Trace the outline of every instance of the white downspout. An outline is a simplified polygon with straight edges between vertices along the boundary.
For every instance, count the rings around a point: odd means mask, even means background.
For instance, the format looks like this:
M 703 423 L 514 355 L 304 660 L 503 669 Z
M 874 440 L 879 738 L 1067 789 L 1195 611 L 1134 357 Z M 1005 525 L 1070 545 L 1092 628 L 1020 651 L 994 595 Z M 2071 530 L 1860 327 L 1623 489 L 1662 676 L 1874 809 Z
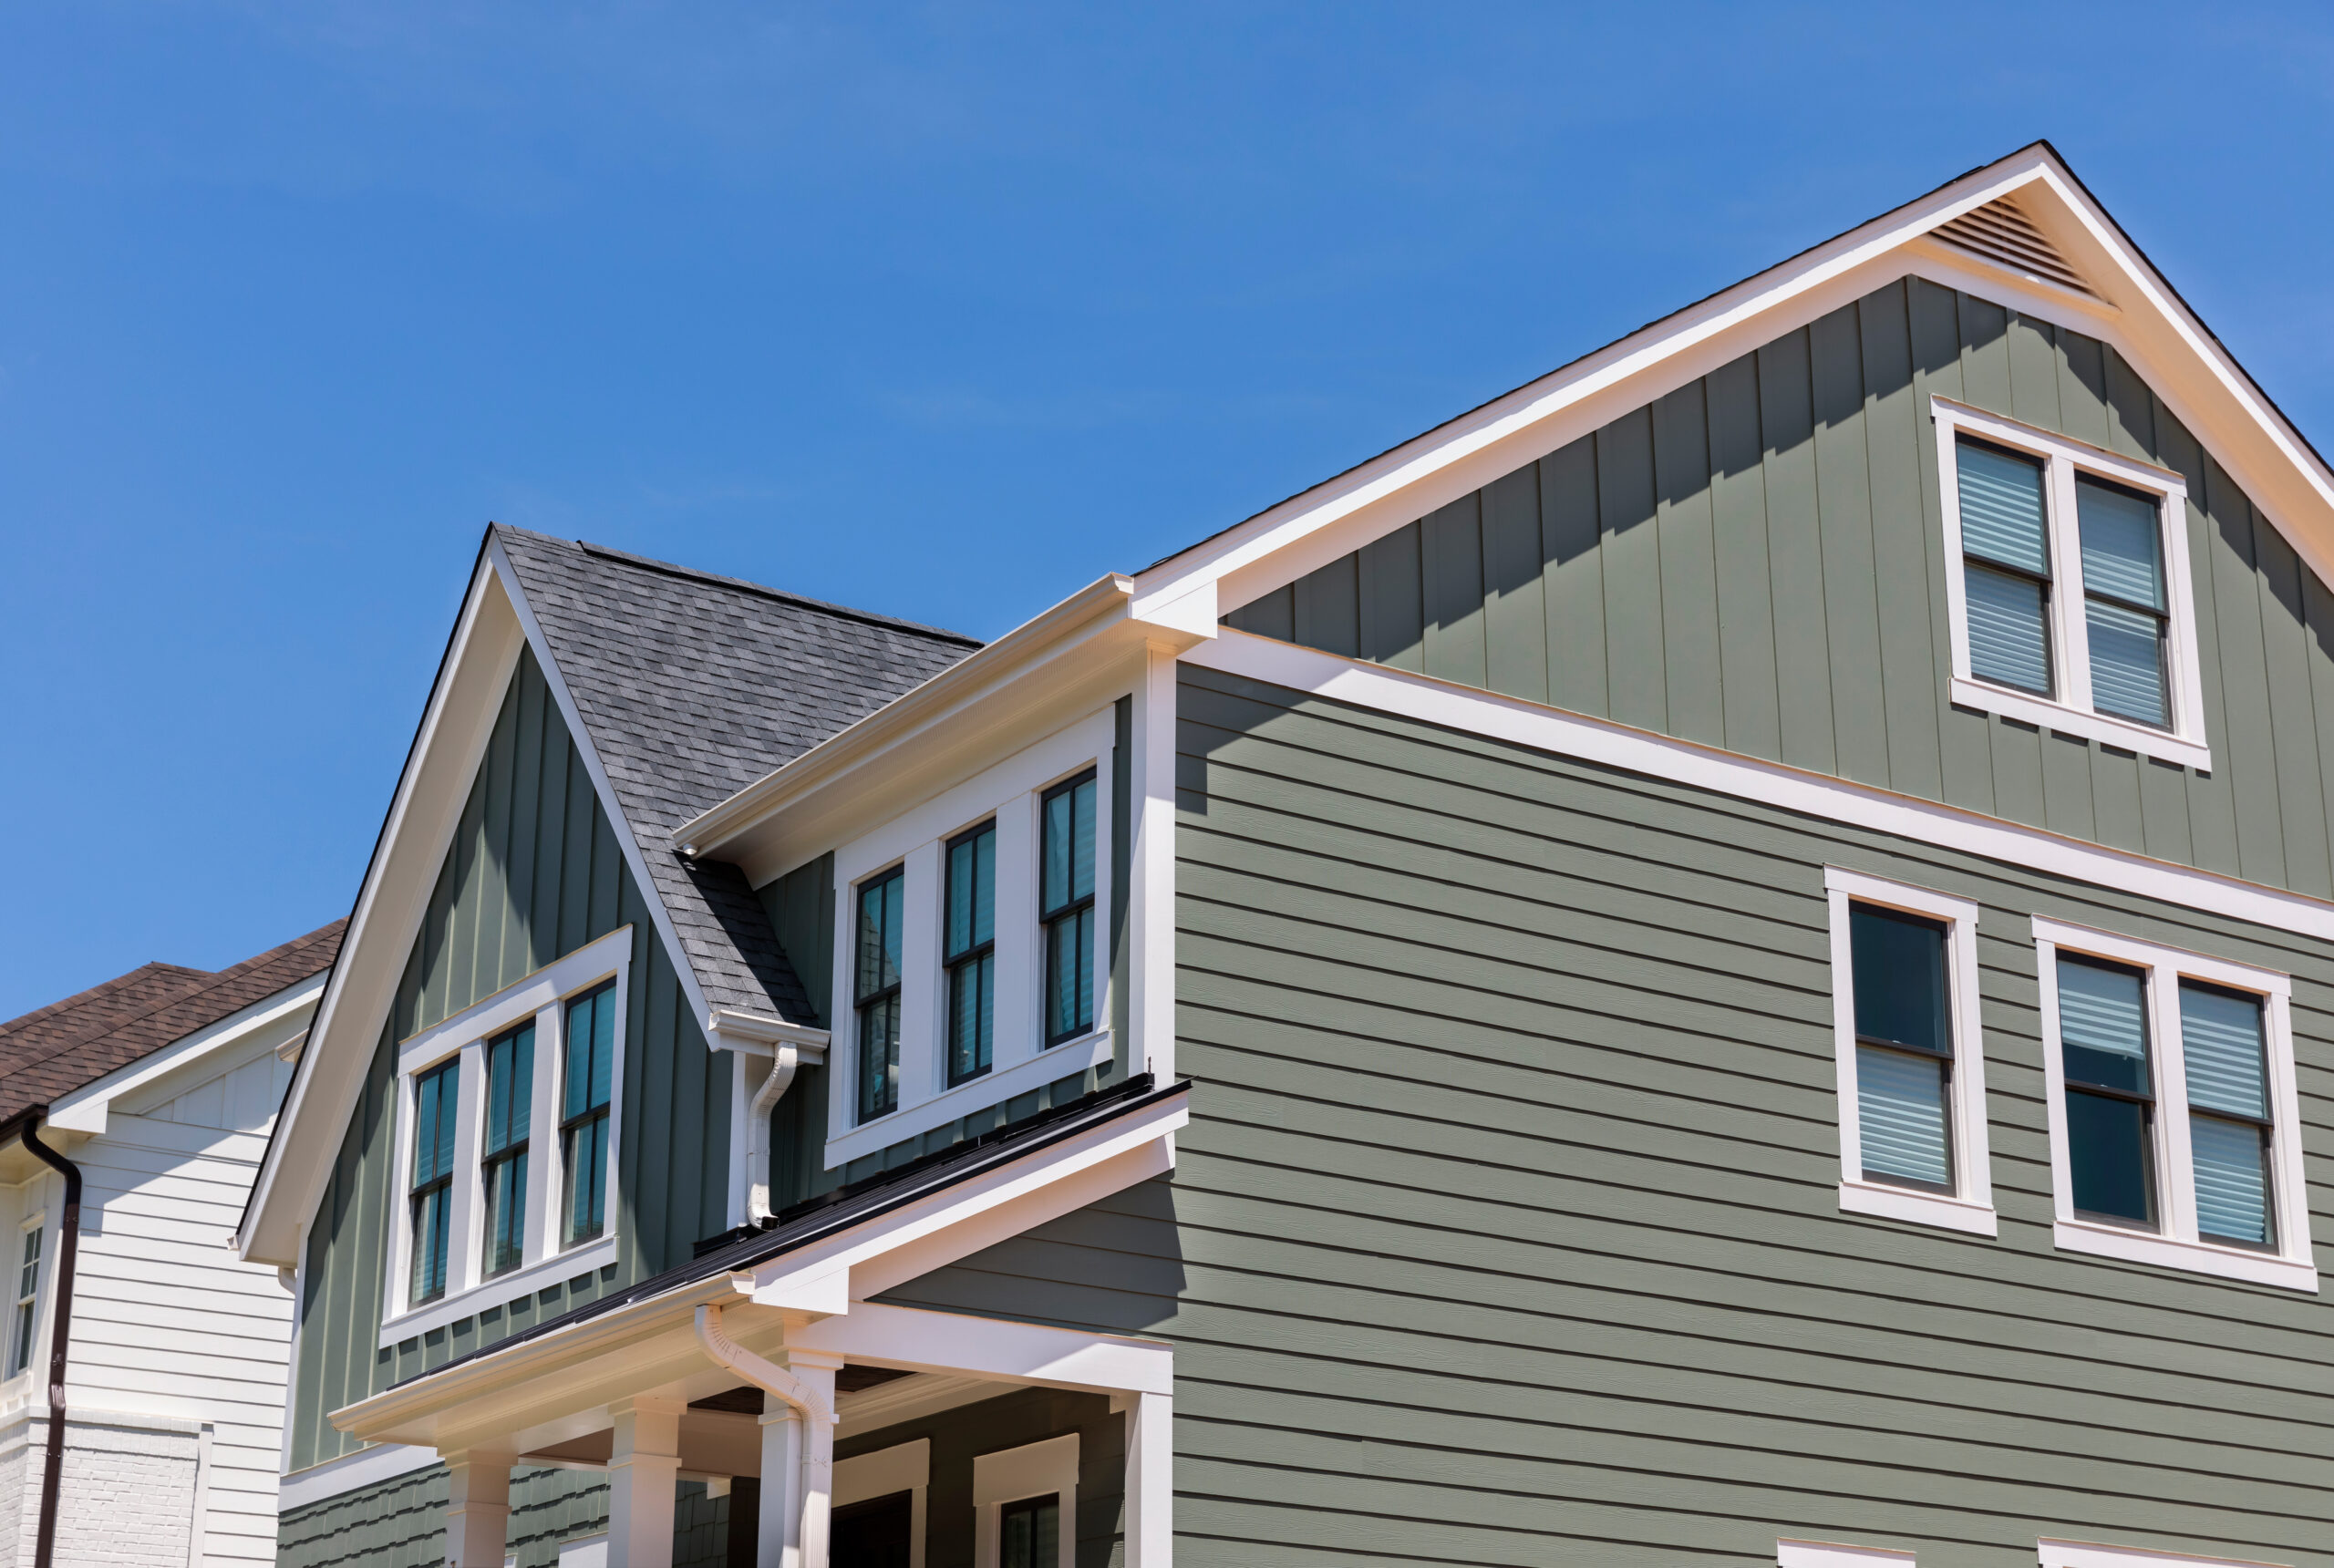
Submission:
M 825 1388 L 738 1346 L 722 1332 L 722 1307 L 709 1304 L 695 1309 L 697 1339 L 708 1357 L 741 1379 L 799 1411 L 801 1437 L 799 1473 L 790 1477 L 772 1477 L 767 1464 L 762 1480 L 764 1510 L 782 1502 L 777 1488 L 785 1486 L 784 1511 L 799 1521 L 789 1568 L 828 1568 L 831 1462 L 835 1418 L 831 1392 L 832 1367 L 821 1368 L 818 1377 Z
M 755 1224 L 774 1213 L 769 1198 L 772 1185 L 770 1112 L 791 1084 L 800 1061 L 796 1044 L 782 1040 L 775 1043 L 770 1069 L 749 1106 L 747 1165 L 748 1178 L 747 1222 Z

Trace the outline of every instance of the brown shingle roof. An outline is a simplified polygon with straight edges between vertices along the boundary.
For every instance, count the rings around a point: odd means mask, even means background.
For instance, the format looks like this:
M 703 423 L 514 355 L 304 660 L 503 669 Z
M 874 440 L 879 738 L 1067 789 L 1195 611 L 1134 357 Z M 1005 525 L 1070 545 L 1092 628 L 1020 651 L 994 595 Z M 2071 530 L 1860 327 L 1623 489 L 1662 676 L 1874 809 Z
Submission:
M 324 927 L 217 973 L 155 962 L 0 1026 L 0 1123 L 37 1104 L 48 1103 L 325 969 L 336 957 L 346 920 Z

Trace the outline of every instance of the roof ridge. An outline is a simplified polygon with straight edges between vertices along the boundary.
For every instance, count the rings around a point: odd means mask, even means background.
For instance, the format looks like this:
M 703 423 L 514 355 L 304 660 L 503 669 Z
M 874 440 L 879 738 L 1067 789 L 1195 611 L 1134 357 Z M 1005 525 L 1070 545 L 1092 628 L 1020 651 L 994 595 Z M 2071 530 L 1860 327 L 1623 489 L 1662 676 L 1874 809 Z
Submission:
M 55 1061 L 69 1052 L 118 1033 L 212 991 L 233 980 L 246 977 L 266 965 L 324 939 L 326 934 L 346 924 L 346 920 L 336 921 L 217 972 L 196 972 L 208 981 L 177 991 L 139 1012 L 107 1021 L 104 1026 L 89 1028 L 69 1036 L 42 1054 L 31 1056 L 0 1072 L 0 1078 L 9 1078 Z M 221 1016 L 232 1016 L 241 1006 Z M 213 1018 L 197 1028 L 220 1021 Z M 163 1044 L 174 1043 L 178 1036 Z
M 582 540 L 569 540 L 500 523 L 489 525 L 493 530 L 560 545 L 572 545 L 589 555 L 669 576 L 728 588 L 846 619 L 960 644 L 975 648 L 985 645 L 980 639 L 950 630 L 814 598 L 747 580 L 694 568 Z

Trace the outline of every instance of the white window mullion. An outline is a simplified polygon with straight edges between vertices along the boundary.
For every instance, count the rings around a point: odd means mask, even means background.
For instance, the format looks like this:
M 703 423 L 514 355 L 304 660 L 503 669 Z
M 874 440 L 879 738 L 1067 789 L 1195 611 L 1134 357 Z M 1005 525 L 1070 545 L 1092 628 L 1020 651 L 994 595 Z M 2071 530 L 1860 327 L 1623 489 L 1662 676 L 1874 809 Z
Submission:
M 901 966 L 902 975 L 898 1104 L 904 1107 L 945 1090 L 946 1061 L 942 1038 L 945 1010 L 942 947 L 943 848 L 937 839 L 920 844 L 904 857 L 905 877 Z
M 2183 1240 L 2195 1240 L 2198 1234 L 2192 1149 L 2188 1127 L 2187 1091 L 2182 1040 L 2178 973 L 2161 964 L 2149 970 L 2146 985 L 2154 1065 L 2160 1200 L 2164 1233 Z
M 480 1282 L 484 1212 L 478 1163 L 483 1140 L 485 1051 L 482 1039 L 467 1044 L 460 1052 L 454 1163 L 450 1194 L 449 1248 L 447 1296 L 457 1295 L 475 1287 Z
M 2093 706 L 2083 593 L 2079 514 L 2074 467 L 2061 455 L 2048 458 L 2046 486 L 2053 583 L 2051 614 L 2055 660 L 2064 703 L 2086 712 Z
M 561 1191 L 559 1119 L 562 1064 L 563 1060 L 563 1006 L 556 1001 L 535 1013 L 534 1080 L 531 1087 L 527 1183 L 525 1194 L 525 1234 L 522 1265 L 535 1264 L 557 1250 L 558 1198 Z

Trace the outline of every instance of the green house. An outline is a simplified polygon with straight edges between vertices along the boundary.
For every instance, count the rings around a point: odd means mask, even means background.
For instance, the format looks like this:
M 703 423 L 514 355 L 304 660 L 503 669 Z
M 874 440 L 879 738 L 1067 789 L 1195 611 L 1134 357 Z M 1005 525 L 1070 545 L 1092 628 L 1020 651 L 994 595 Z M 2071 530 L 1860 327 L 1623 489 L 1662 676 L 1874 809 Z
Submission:
M 1382 1568 L 1420 1563 L 1677 1568 L 2168 1568 L 2236 1561 L 2334 1568 L 2334 1342 L 2314 1250 L 2334 1141 L 2334 475 L 2047 145 L 1982 168 L 1136 573 L 1109 575 L 992 644 L 580 543 L 490 530 L 241 1230 L 242 1255 L 297 1272 L 280 1553 L 284 1563 L 757 1564 L 807 1568 Z

